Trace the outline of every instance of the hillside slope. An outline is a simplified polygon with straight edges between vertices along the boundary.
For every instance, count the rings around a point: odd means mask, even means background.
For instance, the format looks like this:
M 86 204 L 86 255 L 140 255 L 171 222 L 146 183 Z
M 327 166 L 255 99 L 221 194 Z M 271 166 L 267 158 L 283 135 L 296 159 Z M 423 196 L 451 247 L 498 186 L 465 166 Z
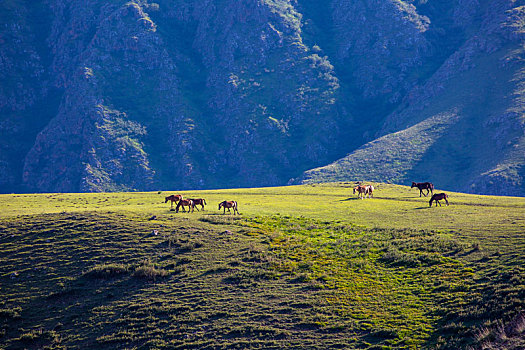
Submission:
M 489 348 L 512 350 L 523 349 L 525 322 L 525 223 L 523 198 L 482 196 L 450 193 L 450 206 L 428 208 L 428 200 L 409 187 L 374 183 L 377 190 L 373 199 L 359 200 L 351 193 L 354 182 L 322 185 L 184 192 L 183 196 L 205 198 L 208 204 L 203 212 L 186 213 L 170 211 L 162 193 L 117 193 L 0 195 L 0 343 L 2 348 L 109 349 L 121 348 L 202 349 L 348 348 L 353 349 L 450 349 Z M 241 216 L 218 213 L 216 204 L 226 198 L 238 199 Z
M 525 80 L 525 71 L 523 67 L 524 47 L 523 7 L 516 3 L 495 1 L 486 5 L 476 34 L 469 39 L 425 82 L 416 86 L 408 93 L 399 107 L 387 117 L 379 132 L 383 136 L 365 145 L 327 166 L 309 170 L 297 182 L 317 182 L 367 179 L 406 183 L 413 181 L 431 181 L 442 187 L 474 193 L 489 193 L 525 195 L 525 106 L 523 98 Z
M 427 118 L 453 111 L 459 115 L 457 130 L 447 138 L 454 139 L 453 147 L 435 138 L 425 155 L 400 157 L 401 167 L 391 162 L 381 166 L 399 175 L 366 178 L 397 181 L 434 174 L 435 163 L 450 163 L 449 170 L 439 170 L 435 176 L 444 186 L 480 193 L 523 194 L 523 5 L 522 1 L 432 0 L 299 1 L 279 0 L 220 1 L 155 0 L 119 1 L 11 0 L 0 2 L 0 192 L 24 191 L 41 192 L 86 192 L 172 188 L 208 188 L 282 185 L 309 169 L 329 164 L 379 137 L 414 126 Z M 360 175 L 348 170 L 348 179 Z

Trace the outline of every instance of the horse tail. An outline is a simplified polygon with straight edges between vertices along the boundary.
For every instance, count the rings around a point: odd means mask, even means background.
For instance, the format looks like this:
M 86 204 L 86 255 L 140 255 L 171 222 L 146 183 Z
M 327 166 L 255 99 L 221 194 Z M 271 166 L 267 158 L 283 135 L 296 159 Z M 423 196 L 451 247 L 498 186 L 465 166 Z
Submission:
M 206 205 L 207 205 L 206 201 L 204 200 L 206 199 L 203 199 L 203 203 Z

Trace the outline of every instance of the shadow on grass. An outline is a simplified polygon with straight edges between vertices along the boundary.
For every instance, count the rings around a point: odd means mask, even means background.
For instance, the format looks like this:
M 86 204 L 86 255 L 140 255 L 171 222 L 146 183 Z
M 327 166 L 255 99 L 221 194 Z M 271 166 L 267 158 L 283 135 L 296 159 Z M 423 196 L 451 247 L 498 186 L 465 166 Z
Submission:
M 350 198 L 340 200 L 340 202 L 349 201 L 360 200 L 360 198 L 356 197 L 348 197 Z

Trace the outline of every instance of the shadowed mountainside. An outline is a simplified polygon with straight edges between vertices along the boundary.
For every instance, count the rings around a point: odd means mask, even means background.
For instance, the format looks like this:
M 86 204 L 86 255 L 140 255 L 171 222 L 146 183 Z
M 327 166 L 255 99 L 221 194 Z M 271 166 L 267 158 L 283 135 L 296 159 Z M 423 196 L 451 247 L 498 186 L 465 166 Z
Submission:
M 449 188 L 478 193 L 524 195 L 523 59 L 524 7 L 523 1 L 452 0 L 366 1 L 254 0 L 240 2 L 201 0 L 113 1 L 11 0 L 0 3 L 0 192 L 23 191 L 102 191 L 283 185 L 294 177 L 296 182 L 365 179 L 390 181 L 431 180 Z M 432 129 L 432 121 L 453 113 L 455 125 L 445 129 Z M 304 171 L 339 160 L 336 174 L 323 170 Z M 404 142 L 396 142 L 397 132 L 402 133 Z M 358 166 L 361 158 L 366 159 L 367 166 Z M 428 133 L 416 133 L 424 125 Z

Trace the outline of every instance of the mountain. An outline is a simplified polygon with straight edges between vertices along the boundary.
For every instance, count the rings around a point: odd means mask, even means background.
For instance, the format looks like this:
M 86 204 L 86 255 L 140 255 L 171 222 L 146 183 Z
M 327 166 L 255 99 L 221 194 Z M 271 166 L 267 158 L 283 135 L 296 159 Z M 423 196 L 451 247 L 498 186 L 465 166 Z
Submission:
M 403 98 L 399 106 L 385 118 L 376 136 L 381 136 L 328 165 L 306 171 L 298 181 L 303 182 L 342 181 L 350 179 L 384 180 L 399 183 L 431 179 L 442 187 L 476 193 L 490 193 L 525 196 L 525 140 L 524 129 L 525 95 L 524 44 L 523 37 L 525 8 L 517 2 L 493 1 L 482 6 L 462 23 L 471 23 L 465 32 L 469 34 L 463 42 L 430 77 L 413 86 Z
M 115 1 L 77 0 L 5 0 L 0 7 L 0 192 L 24 191 L 51 192 L 103 191 L 266 186 L 297 182 L 361 179 L 393 181 L 431 180 L 446 188 L 478 193 L 525 195 L 523 43 L 525 16 L 524 1 L 452 0 L 368 0 L 358 1 L 266 0 L 228 1 L 195 0 Z

